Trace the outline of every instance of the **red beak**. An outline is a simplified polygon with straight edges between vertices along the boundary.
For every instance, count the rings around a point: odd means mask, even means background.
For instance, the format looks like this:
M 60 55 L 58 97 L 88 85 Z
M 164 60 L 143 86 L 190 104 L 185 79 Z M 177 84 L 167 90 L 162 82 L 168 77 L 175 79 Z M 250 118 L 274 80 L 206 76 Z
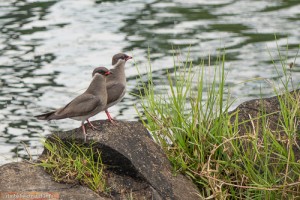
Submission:
M 127 61 L 128 60 L 134 58 L 130 56 L 127 56 L 125 60 Z
M 106 76 L 112 74 L 112 72 L 111 71 L 107 71 L 105 74 Z

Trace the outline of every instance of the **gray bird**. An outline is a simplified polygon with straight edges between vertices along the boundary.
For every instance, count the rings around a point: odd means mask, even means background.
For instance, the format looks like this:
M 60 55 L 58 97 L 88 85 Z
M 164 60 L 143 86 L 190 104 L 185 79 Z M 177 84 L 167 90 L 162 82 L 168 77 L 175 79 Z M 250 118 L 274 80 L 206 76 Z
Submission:
M 68 118 L 81 121 L 81 125 L 85 140 L 86 142 L 86 131 L 84 125 L 85 120 L 90 124 L 93 129 L 96 129 L 90 122 L 88 119 L 93 116 L 106 109 L 107 99 L 106 80 L 109 74 L 113 73 L 104 67 L 97 67 L 93 72 L 93 79 L 86 91 L 82 94 L 78 96 L 73 100 L 65 106 L 54 111 L 39 115 L 34 116 L 41 120 L 56 120 Z
M 125 64 L 127 60 L 132 59 L 132 57 L 127 55 L 123 53 L 119 53 L 115 55 L 114 55 L 112 59 L 112 64 L 114 68 L 112 70 L 111 68 L 112 75 L 108 76 L 106 82 L 106 86 L 108 98 L 107 100 L 107 104 L 105 107 L 105 112 L 110 122 L 114 122 L 107 109 L 114 105 L 121 101 L 125 94 L 126 90 L 126 83 L 125 68 Z

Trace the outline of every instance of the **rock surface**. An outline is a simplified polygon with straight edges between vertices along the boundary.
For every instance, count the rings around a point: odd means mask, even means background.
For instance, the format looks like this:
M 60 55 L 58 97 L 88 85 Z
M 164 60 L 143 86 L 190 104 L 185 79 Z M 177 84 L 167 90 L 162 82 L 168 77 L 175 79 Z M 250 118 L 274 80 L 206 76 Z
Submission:
M 109 166 L 115 166 L 109 170 L 109 183 L 111 188 L 115 193 L 114 197 L 119 198 L 121 193 L 131 192 L 137 199 L 180 199 L 190 200 L 199 199 L 197 189 L 191 181 L 181 174 L 173 175 L 170 163 L 160 147 L 155 143 L 144 126 L 138 122 L 127 122 L 117 121 L 113 124 L 107 121 L 94 121 L 93 124 L 100 130 L 87 129 L 87 143 L 95 142 L 94 148 L 101 150 L 102 162 Z M 83 142 L 83 135 L 80 127 L 71 131 L 55 133 L 60 139 L 69 141 L 74 139 L 78 142 Z
M 107 121 L 93 121 L 98 130 L 93 130 L 87 127 L 87 145 L 93 143 L 95 151 L 100 150 L 102 161 L 107 166 L 105 170 L 106 176 L 106 182 L 110 191 L 110 196 L 96 193 L 84 186 L 76 184 L 56 183 L 49 174 L 45 172 L 43 168 L 26 162 L 9 163 L 0 167 L 0 194 L 5 198 L 13 193 L 26 195 L 34 193 L 51 194 L 53 199 L 101 199 L 149 199 L 154 200 L 171 199 L 173 200 L 180 199 L 190 200 L 199 199 L 198 190 L 191 180 L 180 174 L 174 175 L 170 163 L 160 147 L 155 143 L 144 126 L 138 122 L 127 122 L 117 121 L 113 124 Z M 57 136 L 63 141 L 84 143 L 84 139 L 81 128 L 69 131 L 52 134 L 47 140 L 51 140 L 53 136 Z M 46 148 L 41 156 L 43 158 L 47 152 Z
M 29 192 L 33 192 L 36 195 L 51 195 L 51 198 L 44 198 L 46 199 L 59 200 L 57 199 L 70 200 L 79 200 L 77 199 L 93 200 L 97 199 L 102 200 L 106 200 L 110 198 L 102 197 L 95 193 L 91 190 L 85 187 L 79 185 L 75 185 L 59 183 L 53 181 L 51 176 L 44 171 L 44 169 L 25 162 L 13 162 L 0 166 L 0 199 L 18 199 L 16 198 L 8 198 L 7 194 L 12 196 L 12 193 L 16 193 L 16 195 L 26 195 L 33 194 Z M 35 193 L 38 192 L 38 194 Z
M 300 90 L 296 90 L 283 95 L 271 97 L 269 98 L 255 99 L 245 102 L 241 104 L 235 109 L 228 114 L 232 114 L 231 121 L 232 125 L 237 120 L 240 125 L 238 126 L 239 130 L 238 135 L 248 135 L 259 138 L 259 142 L 263 143 L 262 131 L 266 128 L 274 135 L 277 142 L 288 149 L 288 142 L 286 133 L 283 127 L 287 126 L 283 124 L 285 123 L 283 116 L 283 111 L 288 110 L 295 112 L 294 120 L 292 118 L 292 124 L 294 131 L 300 130 L 300 121 L 297 116 L 296 112 L 299 112 L 298 108 L 294 107 L 300 104 Z M 296 133 L 295 136 L 292 146 L 296 160 L 300 160 L 300 139 Z M 248 138 L 244 139 L 238 139 L 243 145 L 244 147 L 251 148 L 251 142 Z M 281 108 L 286 107 L 283 109 Z

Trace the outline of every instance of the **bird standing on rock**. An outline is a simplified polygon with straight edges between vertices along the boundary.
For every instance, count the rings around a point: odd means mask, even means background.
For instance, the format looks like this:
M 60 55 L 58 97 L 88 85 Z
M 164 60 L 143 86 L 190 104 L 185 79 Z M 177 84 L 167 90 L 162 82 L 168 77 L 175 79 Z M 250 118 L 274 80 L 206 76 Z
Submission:
M 107 99 L 107 104 L 105 107 L 105 112 L 107 116 L 109 121 L 113 123 L 113 120 L 108 111 L 108 108 L 120 102 L 124 96 L 126 91 L 126 81 L 125 68 L 125 64 L 127 60 L 132 59 L 132 57 L 127 55 L 123 53 L 119 53 L 115 55 L 114 55 L 112 59 L 112 64 L 115 68 L 111 69 L 112 75 L 108 76 L 106 82 L 106 86 L 108 98 Z
M 113 73 L 104 67 L 97 67 L 93 72 L 93 79 L 86 91 L 82 94 L 77 97 L 65 106 L 54 111 L 39 115 L 34 116 L 41 120 L 57 120 L 61 119 L 70 118 L 75 120 L 79 120 L 82 122 L 81 125 L 84 136 L 84 141 L 86 141 L 86 131 L 84 125 L 85 120 L 90 124 L 93 129 L 96 129 L 90 122 L 88 119 L 93 116 L 106 109 L 107 101 L 108 95 L 107 97 L 106 82 L 107 76 Z

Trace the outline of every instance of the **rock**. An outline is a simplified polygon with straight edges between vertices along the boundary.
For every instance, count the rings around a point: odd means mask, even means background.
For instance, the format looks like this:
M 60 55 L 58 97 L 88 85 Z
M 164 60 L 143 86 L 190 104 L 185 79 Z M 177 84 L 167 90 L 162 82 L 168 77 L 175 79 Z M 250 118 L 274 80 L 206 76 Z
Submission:
M 17 199 L 15 198 L 9 198 L 6 196 L 14 192 L 18 195 L 22 194 L 24 195 L 33 194 L 37 195 L 39 194 L 48 195 L 52 195 L 51 199 L 76 200 L 80 199 L 91 200 L 106 200 L 110 198 L 101 197 L 97 194 L 91 190 L 83 186 L 70 184 L 66 184 L 60 183 L 53 181 L 51 176 L 45 172 L 43 168 L 24 162 L 13 162 L 0 166 L 0 199 Z M 35 193 L 38 192 L 38 194 Z
M 291 101 L 299 103 L 300 95 L 300 90 L 296 90 L 286 94 L 269 98 L 255 99 L 245 102 L 241 104 L 235 109 L 229 113 L 229 115 L 233 114 L 230 120 L 232 125 L 237 118 L 237 122 L 241 124 L 238 127 L 239 130 L 238 135 L 245 135 L 247 134 L 258 138 L 261 143 L 263 140 L 262 131 L 266 128 L 274 135 L 278 143 L 288 148 L 288 144 L 286 138 L 287 137 L 284 129 L 281 123 L 285 121 L 282 116 L 282 106 L 285 106 L 292 111 L 292 110 L 296 111 L 295 104 L 291 105 Z M 295 155 L 295 160 L 300 160 L 300 150 L 299 148 L 300 142 L 298 135 L 292 145 L 293 150 Z M 248 138 L 238 139 L 243 145 L 244 148 L 252 149 L 251 141 Z M 295 130 L 300 130 L 300 122 L 295 115 L 295 118 L 293 124 Z M 284 102 L 281 105 L 280 102 Z M 269 141 L 269 145 L 271 145 Z
M 102 162 L 109 166 L 114 166 L 112 169 L 108 168 L 109 177 L 108 184 L 116 194 L 112 194 L 113 199 L 120 198 L 122 191 L 128 192 L 132 191 L 132 195 L 137 197 L 133 199 L 179 199 L 192 200 L 199 199 L 197 188 L 188 178 L 180 174 L 174 175 L 172 172 L 172 166 L 161 148 L 153 140 L 144 126 L 138 122 L 130 122 L 116 121 L 115 125 L 108 121 L 94 121 L 93 124 L 100 130 L 87 129 L 87 143 L 91 143 L 95 142 L 94 148 L 101 151 Z M 55 133 L 60 139 L 70 141 L 74 140 L 83 143 L 83 136 L 81 128 L 70 131 Z

